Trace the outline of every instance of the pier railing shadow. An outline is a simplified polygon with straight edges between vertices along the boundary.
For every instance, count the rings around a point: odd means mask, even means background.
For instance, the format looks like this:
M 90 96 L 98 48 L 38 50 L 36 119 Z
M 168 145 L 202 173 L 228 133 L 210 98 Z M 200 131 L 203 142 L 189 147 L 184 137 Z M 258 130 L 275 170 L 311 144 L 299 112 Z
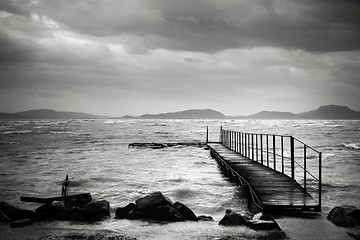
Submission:
M 290 135 L 263 134 L 239 132 L 230 130 L 224 130 L 221 126 L 220 133 L 220 142 L 226 147 L 248 158 L 274 170 L 288 176 L 298 182 L 303 187 L 304 191 L 309 193 L 312 197 L 318 201 L 320 210 L 321 208 L 321 196 L 322 182 L 321 178 L 322 156 L 321 152 L 308 145 L 296 138 Z

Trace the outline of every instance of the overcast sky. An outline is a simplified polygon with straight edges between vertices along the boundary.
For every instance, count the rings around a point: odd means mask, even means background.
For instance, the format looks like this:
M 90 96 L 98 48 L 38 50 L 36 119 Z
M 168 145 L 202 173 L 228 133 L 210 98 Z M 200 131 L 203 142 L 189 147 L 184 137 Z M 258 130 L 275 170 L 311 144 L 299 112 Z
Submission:
M 32 109 L 50 108 L 55 110 L 74 111 L 114 116 L 169 112 L 197 108 L 209 108 L 220 111 L 227 115 L 248 115 L 264 110 L 290 111 L 296 113 L 315 109 L 322 105 L 332 104 L 345 105 L 355 110 L 360 110 L 360 0 L 354 0 L 143 0 L 0 0 L 0 112 L 14 112 Z

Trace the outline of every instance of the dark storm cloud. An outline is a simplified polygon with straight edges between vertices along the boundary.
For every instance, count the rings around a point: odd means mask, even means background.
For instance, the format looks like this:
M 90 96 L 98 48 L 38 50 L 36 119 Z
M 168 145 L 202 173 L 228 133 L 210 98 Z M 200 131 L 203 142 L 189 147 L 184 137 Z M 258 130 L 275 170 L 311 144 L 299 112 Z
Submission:
M 0 61 L 1 65 L 0 67 L 6 65 L 6 64 L 29 63 L 33 61 L 35 56 L 35 47 L 30 45 L 29 43 L 16 39 L 11 39 L 7 33 L 0 31 Z
M 321 0 L 317 1 L 307 0 L 233 0 L 223 1 L 207 0 L 185 1 L 154 0 L 140 1 L 116 1 L 112 0 L 100 1 L 64 1 L 39 1 L 34 10 L 65 24 L 77 31 L 95 36 L 134 36 L 141 39 L 141 45 L 151 49 L 162 48 L 176 50 L 215 52 L 227 49 L 266 46 L 313 51 L 340 51 L 360 49 L 360 0 Z
M 0 11 L 4 11 L 9 13 L 11 14 L 18 15 L 26 17 L 30 17 L 31 14 L 28 7 L 27 1 L 21 1 L 5 0 L 1 0 L 0 3 Z

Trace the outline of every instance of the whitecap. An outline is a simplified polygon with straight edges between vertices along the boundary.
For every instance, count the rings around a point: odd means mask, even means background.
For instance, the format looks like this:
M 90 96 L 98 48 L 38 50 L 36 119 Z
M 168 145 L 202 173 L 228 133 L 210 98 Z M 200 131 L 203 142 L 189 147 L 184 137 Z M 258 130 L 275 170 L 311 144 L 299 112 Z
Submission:
M 30 130 L 21 130 L 17 131 L 6 131 L 2 134 L 7 135 L 13 135 L 11 134 L 18 135 L 32 133 L 32 131 Z
M 343 143 L 342 146 L 343 146 L 350 149 L 359 150 L 360 148 L 360 143 L 348 143 L 350 144 Z

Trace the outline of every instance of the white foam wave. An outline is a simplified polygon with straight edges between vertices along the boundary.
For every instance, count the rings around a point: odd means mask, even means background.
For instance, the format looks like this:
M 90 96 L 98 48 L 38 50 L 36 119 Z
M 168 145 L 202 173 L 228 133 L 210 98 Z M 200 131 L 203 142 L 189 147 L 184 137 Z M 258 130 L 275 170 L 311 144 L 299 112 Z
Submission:
M 344 143 L 341 145 L 347 148 L 356 150 L 360 150 L 360 143 L 352 143 L 346 144 Z
M 17 134 L 17 135 L 24 134 L 32 133 L 32 131 L 28 130 L 20 130 L 18 131 L 7 131 L 3 132 L 4 135 L 8 135 Z

